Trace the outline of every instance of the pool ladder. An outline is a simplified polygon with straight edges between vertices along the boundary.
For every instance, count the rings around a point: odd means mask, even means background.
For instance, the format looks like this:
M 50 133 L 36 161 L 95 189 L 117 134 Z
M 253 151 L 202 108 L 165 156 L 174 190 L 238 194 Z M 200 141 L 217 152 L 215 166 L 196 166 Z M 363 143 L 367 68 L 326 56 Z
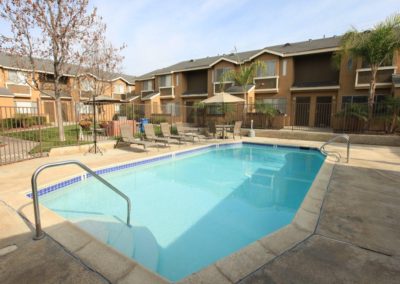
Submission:
M 64 161 L 52 163 L 45 164 L 36 169 L 31 178 L 32 194 L 33 204 L 34 208 L 35 228 L 35 235 L 33 239 L 36 240 L 43 239 L 44 235 L 41 225 L 38 197 L 37 182 L 37 178 L 40 173 L 45 169 L 67 165 L 77 165 L 102 183 L 109 188 L 126 200 L 127 206 L 127 217 L 126 222 L 128 226 L 130 226 L 130 222 L 131 202 L 128 196 L 127 196 L 95 172 L 81 162 L 73 160 L 67 160 L 69 161 Z
M 341 160 L 341 156 L 339 152 L 327 151 L 324 147 L 330 144 L 339 139 L 343 139 L 346 140 L 347 146 L 347 163 L 349 162 L 350 156 L 350 139 L 349 135 L 345 134 L 341 134 L 334 137 L 323 144 L 320 148 L 321 153 L 322 153 L 325 155 L 334 155 L 339 162 Z

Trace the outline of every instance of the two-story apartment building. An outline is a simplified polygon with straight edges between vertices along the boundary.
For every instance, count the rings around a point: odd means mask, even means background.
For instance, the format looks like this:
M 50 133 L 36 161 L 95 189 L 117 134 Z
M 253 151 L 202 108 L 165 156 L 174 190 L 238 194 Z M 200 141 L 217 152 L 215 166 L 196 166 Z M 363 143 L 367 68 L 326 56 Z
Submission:
M 52 62 L 48 60 L 40 60 L 38 66 L 37 74 L 41 92 L 40 92 L 29 83 L 30 77 L 30 71 L 27 63 L 24 64 L 24 58 L 19 58 L 2 53 L 0 53 L 0 107 L 3 107 L 2 112 L 2 117 L 10 117 L 16 114 L 22 114 L 34 111 L 39 106 L 42 114 L 47 115 L 47 121 L 51 123 L 56 121 L 56 113 L 55 102 L 52 96 L 54 92 L 52 69 Z M 62 109 L 63 121 L 74 121 L 78 107 L 82 111 L 89 109 L 82 104 L 93 95 L 93 83 L 90 79 L 91 75 L 83 72 L 78 77 L 72 74 L 76 74 L 76 66 L 71 66 L 71 74 L 65 74 L 60 81 Z M 106 74 L 104 82 L 105 86 L 103 95 L 124 101 L 133 96 L 135 89 L 135 77 L 128 75 L 116 73 L 111 74 Z M 119 106 L 115 105 L 113 107 L 117 112 Z
M 196 103 L 221 91 L 221 75 L 229 69 L 238 69 L 240 64 L 248 64 L 257 60 L 265 63 L 266 69 L 258 72 L 253 83 L 247 90 L 247 103 L 251 105 L 258 101 L 262 101 L 276 105 L 282 113 L 287 115 L 286 123 L 315 127 L 330 127 L 332 115 L 341 107 L 342 103 L 357 102 L 367 102 L 370 76 L 370 70 L 367 64 L 356 58 L 342 58 L 339 67 L 333 64 L 332 56 L 340 47 L 340 37 L 332 37 L 293 43 L 271 46 L 261 49 L 233 54 L 227 54 L 185 61 L 148 73 L 137 78 L 136 94 L 144 104 L 149 105 L 147 109 L 153 113 L 172 111 L 176 105 L 192 106 Z M 378 71 L 377 101 L 391 94 L 400 95 L 399 86 L 400 60 L 399 53 L 396 53 L 391 61 Z M 243 96 L 242 88 L 231 82 L 224 82 L 224 90 L 232 95 Z

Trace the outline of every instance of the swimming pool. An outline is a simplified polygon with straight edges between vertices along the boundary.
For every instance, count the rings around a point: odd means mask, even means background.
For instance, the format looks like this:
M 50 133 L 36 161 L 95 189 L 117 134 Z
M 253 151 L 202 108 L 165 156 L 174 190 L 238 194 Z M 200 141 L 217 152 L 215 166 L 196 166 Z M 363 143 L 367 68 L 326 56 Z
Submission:
M 68 219 L 101 240 L 153 271 L 172 281 L 177 281 L 240 249 L 258 239 L 290 223 L 310 187 L 324 160 L 324 156 L 317 150 L 242 143 L 231 145 L 207 148 L 182 155 L 168 156 L 153 162 L 105 174 L 106 179 L 130 197 L 133 207 L 131 214 L 131 228 L 125 225 L 126 204 L 122 198 L 92 178 L 86 179 L 63 188 L 41 195 L 40 200 L 42 204 Z

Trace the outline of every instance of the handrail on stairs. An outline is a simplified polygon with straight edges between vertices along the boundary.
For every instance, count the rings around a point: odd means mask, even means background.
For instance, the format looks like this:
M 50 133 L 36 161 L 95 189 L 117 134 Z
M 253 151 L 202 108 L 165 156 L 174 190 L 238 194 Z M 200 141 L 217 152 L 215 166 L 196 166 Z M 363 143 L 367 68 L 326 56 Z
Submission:
M 341 134 L 332 138 L 323 144 L 320 148 L 320 150 L 323 154 L 328 155 L 329 155 L 329 152 L 324 147 L 330 144 L 339 139 L 343 139 L 346 140 L 347 146 L 347 163 L 349 162 L 350 156 L 350 144 L 351 146 L 350 140 L 350 136 L 346 134 Z M 339 153 L 337 153 L 339 157 L 340 160 L 340 156 L 341 157 Z
M 37 182 L 37 178 L 40 173 L 45 169 L 55 167 L 73 164 L 78 166 L 90 174 L 95 178 L 126 200 L 127 204 L 127 217 L 126 222 L 128 226 L 130 226 L 130 222 L 131 202 L 129 197 L 115 187 L 106 180 L 99 175 L 84 164 L 78 161 L 74 160 L 69 160 L 65 161 L 58 162 L 45 164 L 36 169 L 32 176 L 31 180 L 32 192 L 32 196 L 34 208 L 35 228 L 36 232 L 34 238 L 36 240 L 43 239 L 44 235 L 41 225 L 38 197 Z

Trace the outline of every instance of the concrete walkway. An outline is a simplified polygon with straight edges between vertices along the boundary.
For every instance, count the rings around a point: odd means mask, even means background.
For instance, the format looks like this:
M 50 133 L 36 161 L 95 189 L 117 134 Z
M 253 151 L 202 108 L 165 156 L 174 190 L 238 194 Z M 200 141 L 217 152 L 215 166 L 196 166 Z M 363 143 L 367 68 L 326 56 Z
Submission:
M 242 280 L 241 283 L 400 283 L 400 152 L 398 148 L 388 148 L 386 152 L 381 147 L 376 151 L 353 151 L 353 157 L 350 164 L 336 164 L 321 212 L 319 223 L 314 234 L 304 241 Z
M 400 148 L 392 147 L 366 146 L 354 145 L 351 152 L 352 158 L 349 164 L 336 164 L 322 209 L 319 223 L 313 235 L 244 278 L 241 283 L 400 283 Z M 91 270 L 82 260 L 71 254 L 49 237 L 39 241 L 32 241 L 32 231 L 16 211 L 0 201 L 0 283 L 99 283 L 110 282 L 102 273 Z M 0 168 L 0 200 L 4 200 L 18 193 L 25 192 L 30 186 L 30 177 L 35 168 L 44 163 L 69 159 L 78 159 L 92 167 L 98 167 L 113 163 L 128 161 L 137 158 L 155 155 L 171 150 L 184 149 L 188 145 L 169 149 L 153 150 L 146 154 L 127 149 L 108 150 L 103 156 L 78 154 L 69 156 L 41 158 L 4 166 Z M 80 170 L 71 166 L 64 169 L 52 169 L 40 178 L 39 183 L 44 184 L 76 173 Z M 309 146 L 318 147 L 321 143 L 317 142 L 259 138 L 251 141 L 262 141 L 267 143 Z M 343 145 L 337 145 L 332 148 L 343 153 L 344 149 Z M 214 278 L 210 283 L 216 283 Z

